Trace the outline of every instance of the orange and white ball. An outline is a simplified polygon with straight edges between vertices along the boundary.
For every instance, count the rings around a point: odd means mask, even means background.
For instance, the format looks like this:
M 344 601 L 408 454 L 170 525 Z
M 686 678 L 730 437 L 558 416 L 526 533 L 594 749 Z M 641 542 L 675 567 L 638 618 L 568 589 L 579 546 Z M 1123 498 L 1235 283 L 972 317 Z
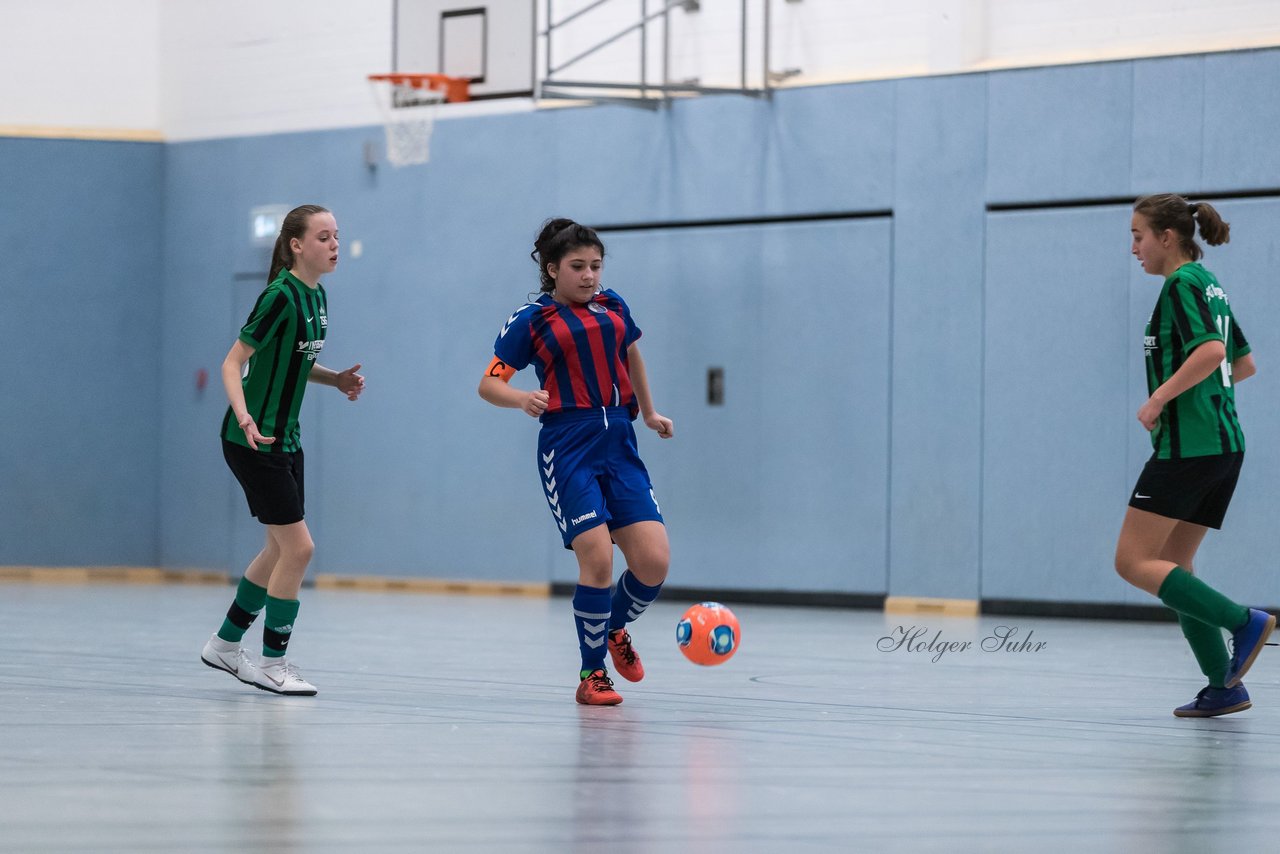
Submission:
M 737 652 L 741 639 L 741 632 L 738 620 L 731 610 L 717 602 L 703 602 L 692 606 L 685 612 L 676 627 L 676 638 L 679 649 L 690 661 L 700 665 L 709 666 L 722 664 Z

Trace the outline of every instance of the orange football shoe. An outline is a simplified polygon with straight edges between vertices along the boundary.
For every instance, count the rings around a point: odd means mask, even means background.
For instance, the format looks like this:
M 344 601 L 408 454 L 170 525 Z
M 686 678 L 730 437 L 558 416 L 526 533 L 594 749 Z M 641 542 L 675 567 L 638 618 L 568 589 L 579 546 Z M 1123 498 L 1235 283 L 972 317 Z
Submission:
M 586 705 L 618 705 L 624 700 L 613 688 L 613 684 L 604 670 L 596 670 L 581 680 L 576 693 L 576 699 L 578 703 Z
M 625 627 L 609 632 L 607 643 L 609 653 L 616 671 L 623 678 L 631 682 L 640 682 L 644 677 L 644 669 L 640 659 L 632 644 L 631 638 Z

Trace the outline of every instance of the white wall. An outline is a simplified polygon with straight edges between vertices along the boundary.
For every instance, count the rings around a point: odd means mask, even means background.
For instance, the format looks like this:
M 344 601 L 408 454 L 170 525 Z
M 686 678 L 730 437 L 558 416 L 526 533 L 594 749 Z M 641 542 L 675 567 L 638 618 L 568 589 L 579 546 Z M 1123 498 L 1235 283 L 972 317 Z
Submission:
M 16 133 L 15 126 L 160 132 L 172 140 L 373 124 L 379 119 L 365 76 L 391 67 L 392 0 L 223 0 L 0 0 L 0 132 Z M 1189 53 L 1280 44 L 1280 3 L 1275 0 L 1165 0 L 1161 5 L 1118 4 L 1110 0 L 868 0 L 772 0 L 772 69 L 800 69 L 784 86 L 1151 55 Z M 740 77 L 739 0 L 702 0 L 700 12 L 671 11 L 670 79 L 696 78 L 704 85 L 736 85 Z M 632 0 L 614 0 L 555 33 L 552 59 L 561 62 L 638 19 L 639 4 Z M 556 77 L 623 81 L 635 79 L 639 68 L 639 38 L 633 34 Z M 762 0 L 748 0 L 748 85 L 760 86 L 763 72 Z M 533 57 L 507 35 L 489 62 L 510 64 L 502 86 L 529 72 Z M 529 18 L 531 0 L 473 0 L 488 9 L 491 22 Z M 661 21 L 649 25 L 649 81 L 661 82 Z M 450 107 L 442 116 L 531 106 L 506 102 Z M 590 0 L 554 0 L 552 18 L 559 21 L 590 4 Z M 647 0 L 652 11 L 662 0 Z
M 90 136 L 148 137 L 160 128 L 159 0 L 0 0 L 0 132 L 9 133 L 45 131 L 54 135 L 75 135 L 76 129 Z
M 1280 45 L 1280 3 L 1275 0 L 1164 0 L 1152 3 L 1128 3 L 1109 0 L 983 0 L 988 9 L 987 54 L 981 68 L 991 68 L 1130 57 L 1203 52 Z
M 161 47 L 161 110 L 165 136 L 171 139 L 228 136 L 371 124 L 376 121 L 376 109 L 366 79 L 367 74 L 389 69 L 391 50 L 391 3 L 346 0 L 222 0 L 163 2 L 160 19 Z
M 962 72 L 1000 68 L 1280 45 L 1280 3 L 1275 0 L 1166 0 L 1161 4 L 1119 4 L 1111 0 L 894 0 L 770 0 L 770 70 L 799 69 L 784 85 L 811 85 L 816 83 Z M 669 76 L 674 82 L 696 77 L 703 85 L 736 85 L 741 77 L 741 0 L 701 0 L 701 10 L 690 14 L 678 8 L 670 13 L 671 45 Z M 553 67 L 639 20 L 639 2 L 615 0 L 580 16 L 553 33 Z M 617 81 L 638 79 L 640 36 L 633 34 L 552 77 Z M 747 85 L 761 86 L 764 48 L 764 0 L 747 0 Z M 648 82 L 660 83 L 663 19 L 648 25 Z M 559 22 L 590 6 L 593 0 L 553 0 L 551 20 Z M 546 28 L 544 3 L 538 2 L 539 28 Z M 648 0 L 648 8 L 656 12 L 666 0 Z M 540 46 L 538 70 L 545 70 L 545 56 Z M 506 0 L 524 7 L 529 0 Z

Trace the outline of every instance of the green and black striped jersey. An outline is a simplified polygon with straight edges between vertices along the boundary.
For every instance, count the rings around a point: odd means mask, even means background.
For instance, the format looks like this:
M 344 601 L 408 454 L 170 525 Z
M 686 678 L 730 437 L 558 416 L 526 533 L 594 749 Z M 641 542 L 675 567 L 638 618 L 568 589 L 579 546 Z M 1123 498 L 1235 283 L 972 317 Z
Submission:
M 239 340 L 256 349 L 242 383 L 248 412 L 255 420 L 262 435 L 277 438 L 272 445 L 258 445 L 258 450 L 266 452 L 294 452 L 300 448 L 299 412 L 310 372 L 323 346 L 327 330 L 327 302 L 323 286 L 311 288 L 284 269 L 258 298 L 247 322 L 239 333 Z M 248 447 L 247 441 L 229 406 L 222 425 L 223 439 Z
M 1182 365 L 1196 347 L 1208 341 L 1223 340 L 1227 355 L 1220 369 L 1167 404 L 1151 436 L 1157 459 L 1170 459 L 1205 456 L 1244 451 L 1245 443 L 1235 408 L 1230 363 L 1250 352 L 1249 344 L 1231 312 L 1227 297 L 1214 276 L 1197 261 L 1183 265 L 1166 279 L 1146 328 L 1144 344 L 1149 394 L 1169 379 Z

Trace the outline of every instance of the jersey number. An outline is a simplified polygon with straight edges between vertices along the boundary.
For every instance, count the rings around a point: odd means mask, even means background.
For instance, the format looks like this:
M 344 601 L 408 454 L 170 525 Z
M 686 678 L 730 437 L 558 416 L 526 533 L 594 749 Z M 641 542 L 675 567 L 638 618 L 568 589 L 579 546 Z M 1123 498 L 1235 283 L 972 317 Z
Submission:
M 1228 344 L 1231 319 L 1225 316 L 1219 316 L 1215 318 L 1217 329 L 1223 337 L 1224 347 Z M 1224 387 L 1231 387 L 1231 365 L 1227 357 L 1224 357 L 1220 368 Z

